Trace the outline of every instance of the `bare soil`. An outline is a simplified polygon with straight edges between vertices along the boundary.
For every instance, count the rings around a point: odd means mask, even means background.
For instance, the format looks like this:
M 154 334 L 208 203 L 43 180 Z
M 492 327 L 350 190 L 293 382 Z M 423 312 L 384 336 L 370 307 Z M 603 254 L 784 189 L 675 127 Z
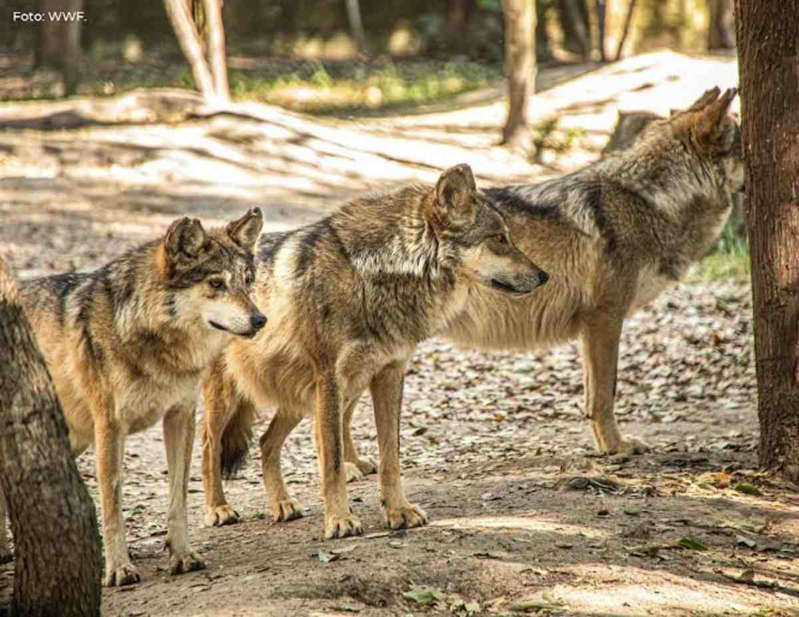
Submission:
M 426 528 L 391 533 L 383 528 L 375 475 L 349 485 L 354 506 L 364 521 L 364 537 L 323 542 L 318 477 L 308 422 L 287 441 L 283 466 L 294 495 L 307 507 L 307 517 L 290 523 L 271 523 L 261 485 L 256 447 L 239 476 L 225 485 L 229 501 L 244 516 L 241 524 L 220 528 L 202 527 L 203 502 L 199 448 L 195 448 L 189 499 L 192 540 L 209 565 L 206 570 L 176 577 L 167 574 L 165 553 L 166 467 L 159 426 L 128 439 L 124 504 L 132 556 L 144 575 L 142 584 L 104 591 L 105 615 L 262 616 L 524 615 L 621 616 L 799 615 L 799 498 L 796 487 L 756 471 L 757 426 L 748 288 L 731 282 L 683 283 L 629 320 L 622 344 L 617 411 L 622 428 L 654 446 L 651 455 L 597 457 L 580 410 L 582 383 L 576 344 L 536 354 L 478 353 L 433 340 L 420 346 L 407 380 L 402 428 L 404 479 L 409 497 L 427 510 L 432 523 Z M 617 108 L 666 110 L 686 104 L 708 85 L 732 83 L 736 68 L 730 62 L 655 53 L 612 65 L 554 87 L 536 96 L 542 118 L 559 108 L 559 126 L 582 127 L 580 142 L 545 165 L 533 165 L 522 154 L 495 147 L 503 114 L 499 102 L 419 115 L 355 121 L 320 121 L 256 104 L 238 104 L 235 115 L 196 111 L 182 122 L 146 124 L 131 122 L 52 130 L 13 128 L 0 133 L 0 251 L 23 277 L 94 266 L 163 230 L 174 217 L 190 214 L 217 223 L 256 203 L 264 208 L 269 229 L 280 229 L 314 220 L 357 191 L 432 178 L 441 167 L 467 160 L 483 184 L 540 178 L 569 170 L 596 156 L 612 128 Z M 370 402 L 363 400 L 355 421 L 355 436 L 366 456 L 377 456 Z M 0 567 L 0 599 L 10 595 L 14 566 Z M 96 495 L 91 451 L 79 459 L 80 470 Z M 37 110 L 1 108 L 0 119 L 49 113 L 40 103 Z

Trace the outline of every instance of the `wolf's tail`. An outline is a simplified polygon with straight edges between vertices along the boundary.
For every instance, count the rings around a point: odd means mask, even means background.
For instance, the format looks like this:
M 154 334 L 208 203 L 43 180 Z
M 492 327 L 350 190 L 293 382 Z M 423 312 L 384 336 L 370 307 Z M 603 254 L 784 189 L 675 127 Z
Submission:
M 256 419 L 255 406 L 237 392 L 234 380 L 224 369 L 223 359 L 215 361 L 203 386 L 205 412 L 202 435 L 204 453 L 209 440 L 217 441 L 220 454 L 222 476 L 227 479 L 234 475 L 244 464 L 253 432 L 253 425 Z

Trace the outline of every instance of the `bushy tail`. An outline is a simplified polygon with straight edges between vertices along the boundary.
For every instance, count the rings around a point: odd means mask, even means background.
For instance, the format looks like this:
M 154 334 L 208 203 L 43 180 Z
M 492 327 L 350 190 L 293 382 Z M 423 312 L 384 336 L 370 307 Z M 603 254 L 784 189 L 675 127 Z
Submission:
M 225 427 L 221 440 L 221 467 L 223 478 L 228 479 L 235 475 L 245 462 L 253 432 L 252 428 L 255 420 L 255 409 L 253 405 L 239 400 L 233 416 Z
M 255 421 L 255 407 L 251 402 L 243 398 L 237 391 L 234 379 L 225 370 L 224 361 L 221 357 L 213 363 L 203 386 L 203 393 L 205 409 L 202 436 L 204 450 L 209 441 L 215 438 L 220 445 L 221 468 L 223 477 L 228 479 L 240 469 L 245 461 L 252 433 L 252 428 Z

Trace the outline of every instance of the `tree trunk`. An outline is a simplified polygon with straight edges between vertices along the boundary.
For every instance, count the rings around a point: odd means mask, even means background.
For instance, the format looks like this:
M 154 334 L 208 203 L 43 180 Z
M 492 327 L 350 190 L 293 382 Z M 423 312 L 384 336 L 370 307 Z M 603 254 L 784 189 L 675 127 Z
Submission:
M 708 46 L 708 50 L 727 49 L 735 49 L 735 22 L 733 14 L 733 5 L 732 0 L 709 0 L 709 13 Z
M 0 488 L 6 497 L 15 545 L 15 570 L 12 614 L 28 617 L 79 617 L 100 615 L 101 587 L 100 581 L 101 569 L 98 529 L 93 503 L 79 474 L 70 449 L 65 421 L 48 371 L 17 298 L 16 286 L 5 265 L 0 258 Z
M 558 0 L 558 8 L 562 27 L 564 35 L 564 47 L 570 51 L 579 55 L 586 60 L 590 51 L 589 26 L 587 20 L 587 11 L 585 10 L 585 0 Z
M 534 91 L 535 67 L 535 13 L 534 0 L 502 0 L 505 24 L 505 63 L 508 82 L 508 113 L 502 136 L 503 144 L 519 141 L 527 122 L 526 112 L 529 99 Z
M 79 75 L 79 68 L 81 60 L 80 38 L 81 30 L 81 22 L 76 19 L 63 23 L 64 33 L 64 46 L 63 67 L 62 74 L 66 95 L 74 95 L 77 91 Z M 67 0 L 63 3 L 69 8 L 65 10 L 74 12 L 82 10 L 83 6 L 83 0 Z
M 605 38 L 606 16 L 606 0 L 595 0 L 595 4 L 597 24 L 597 31 L 598 39 L 597 44 L 601 62 L 606 62 L 607 60 L 605 50 Z
M 210 59 L 210 64 L 215 94 L 220 102 L 229 102 L 230 96 L 227 75 L 224 28 L 222 17 L 222 0 L 204 0 L 204 12 L 207 25 L 208 54 Z
M 56 13 L 60 14 L 69 13 L 74 14 L 83 9 L 84 0 L 42 0 L 39 5 L 39 10 L 46 15 L 44 21 L 40 24 L 38 42 L 34 56 L 34 63 L 37 68 L 53 68 L 61 72 L 65 93 L 69 95 L 74 94 L 77 89 L 81 56 L 80 43 L 81 21 L 75 18 L 50 19 L 50 13 Z
M 743 126 L 743 143 L 746 162 L 747 213 L 751 250 L 755 348 L 760 428 L 760 462 L 763 467 L 781 472 L 794 481 L 799 481 L 799 341 L 799 97 L 799 3 L 768 0 L 736 0 L 736 15 Z
M 636 3 L 637 0 L 629 0 L 628 8 L 623 25 L 622 32 L 617 47 L 614 59 L 614 61 L 620 60 L 624 45 L 627 38 L 632 21 Z
M 216 94 L 212 74 L 203 55 L 202 43 L 188 9 L 183 0 L 164 0 L 167 13 L 174 30 L 180 46 L 190 65 L 196 86 L 207 101 L 216 101 Z
M 347 12 L 351 33 L 356 43 L 359 52 L 366 53 L 366 40 L 361 15 L 359 0 L 346 0 L 346 4 Z

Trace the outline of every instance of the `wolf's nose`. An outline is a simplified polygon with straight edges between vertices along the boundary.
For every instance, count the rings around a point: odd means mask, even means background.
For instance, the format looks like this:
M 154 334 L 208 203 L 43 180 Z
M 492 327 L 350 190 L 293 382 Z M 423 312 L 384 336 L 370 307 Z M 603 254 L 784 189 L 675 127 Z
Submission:
M 268 319 L 263 315 L 259 313 L 251 316 L 250 320 L 252 328 L 257 331 L 261 329 L 266 323 Z
M 549 275 L 544 271 L 539 271 L 538 276 L 538 284 L 539 286 L 545 284 L 549 279 Z

